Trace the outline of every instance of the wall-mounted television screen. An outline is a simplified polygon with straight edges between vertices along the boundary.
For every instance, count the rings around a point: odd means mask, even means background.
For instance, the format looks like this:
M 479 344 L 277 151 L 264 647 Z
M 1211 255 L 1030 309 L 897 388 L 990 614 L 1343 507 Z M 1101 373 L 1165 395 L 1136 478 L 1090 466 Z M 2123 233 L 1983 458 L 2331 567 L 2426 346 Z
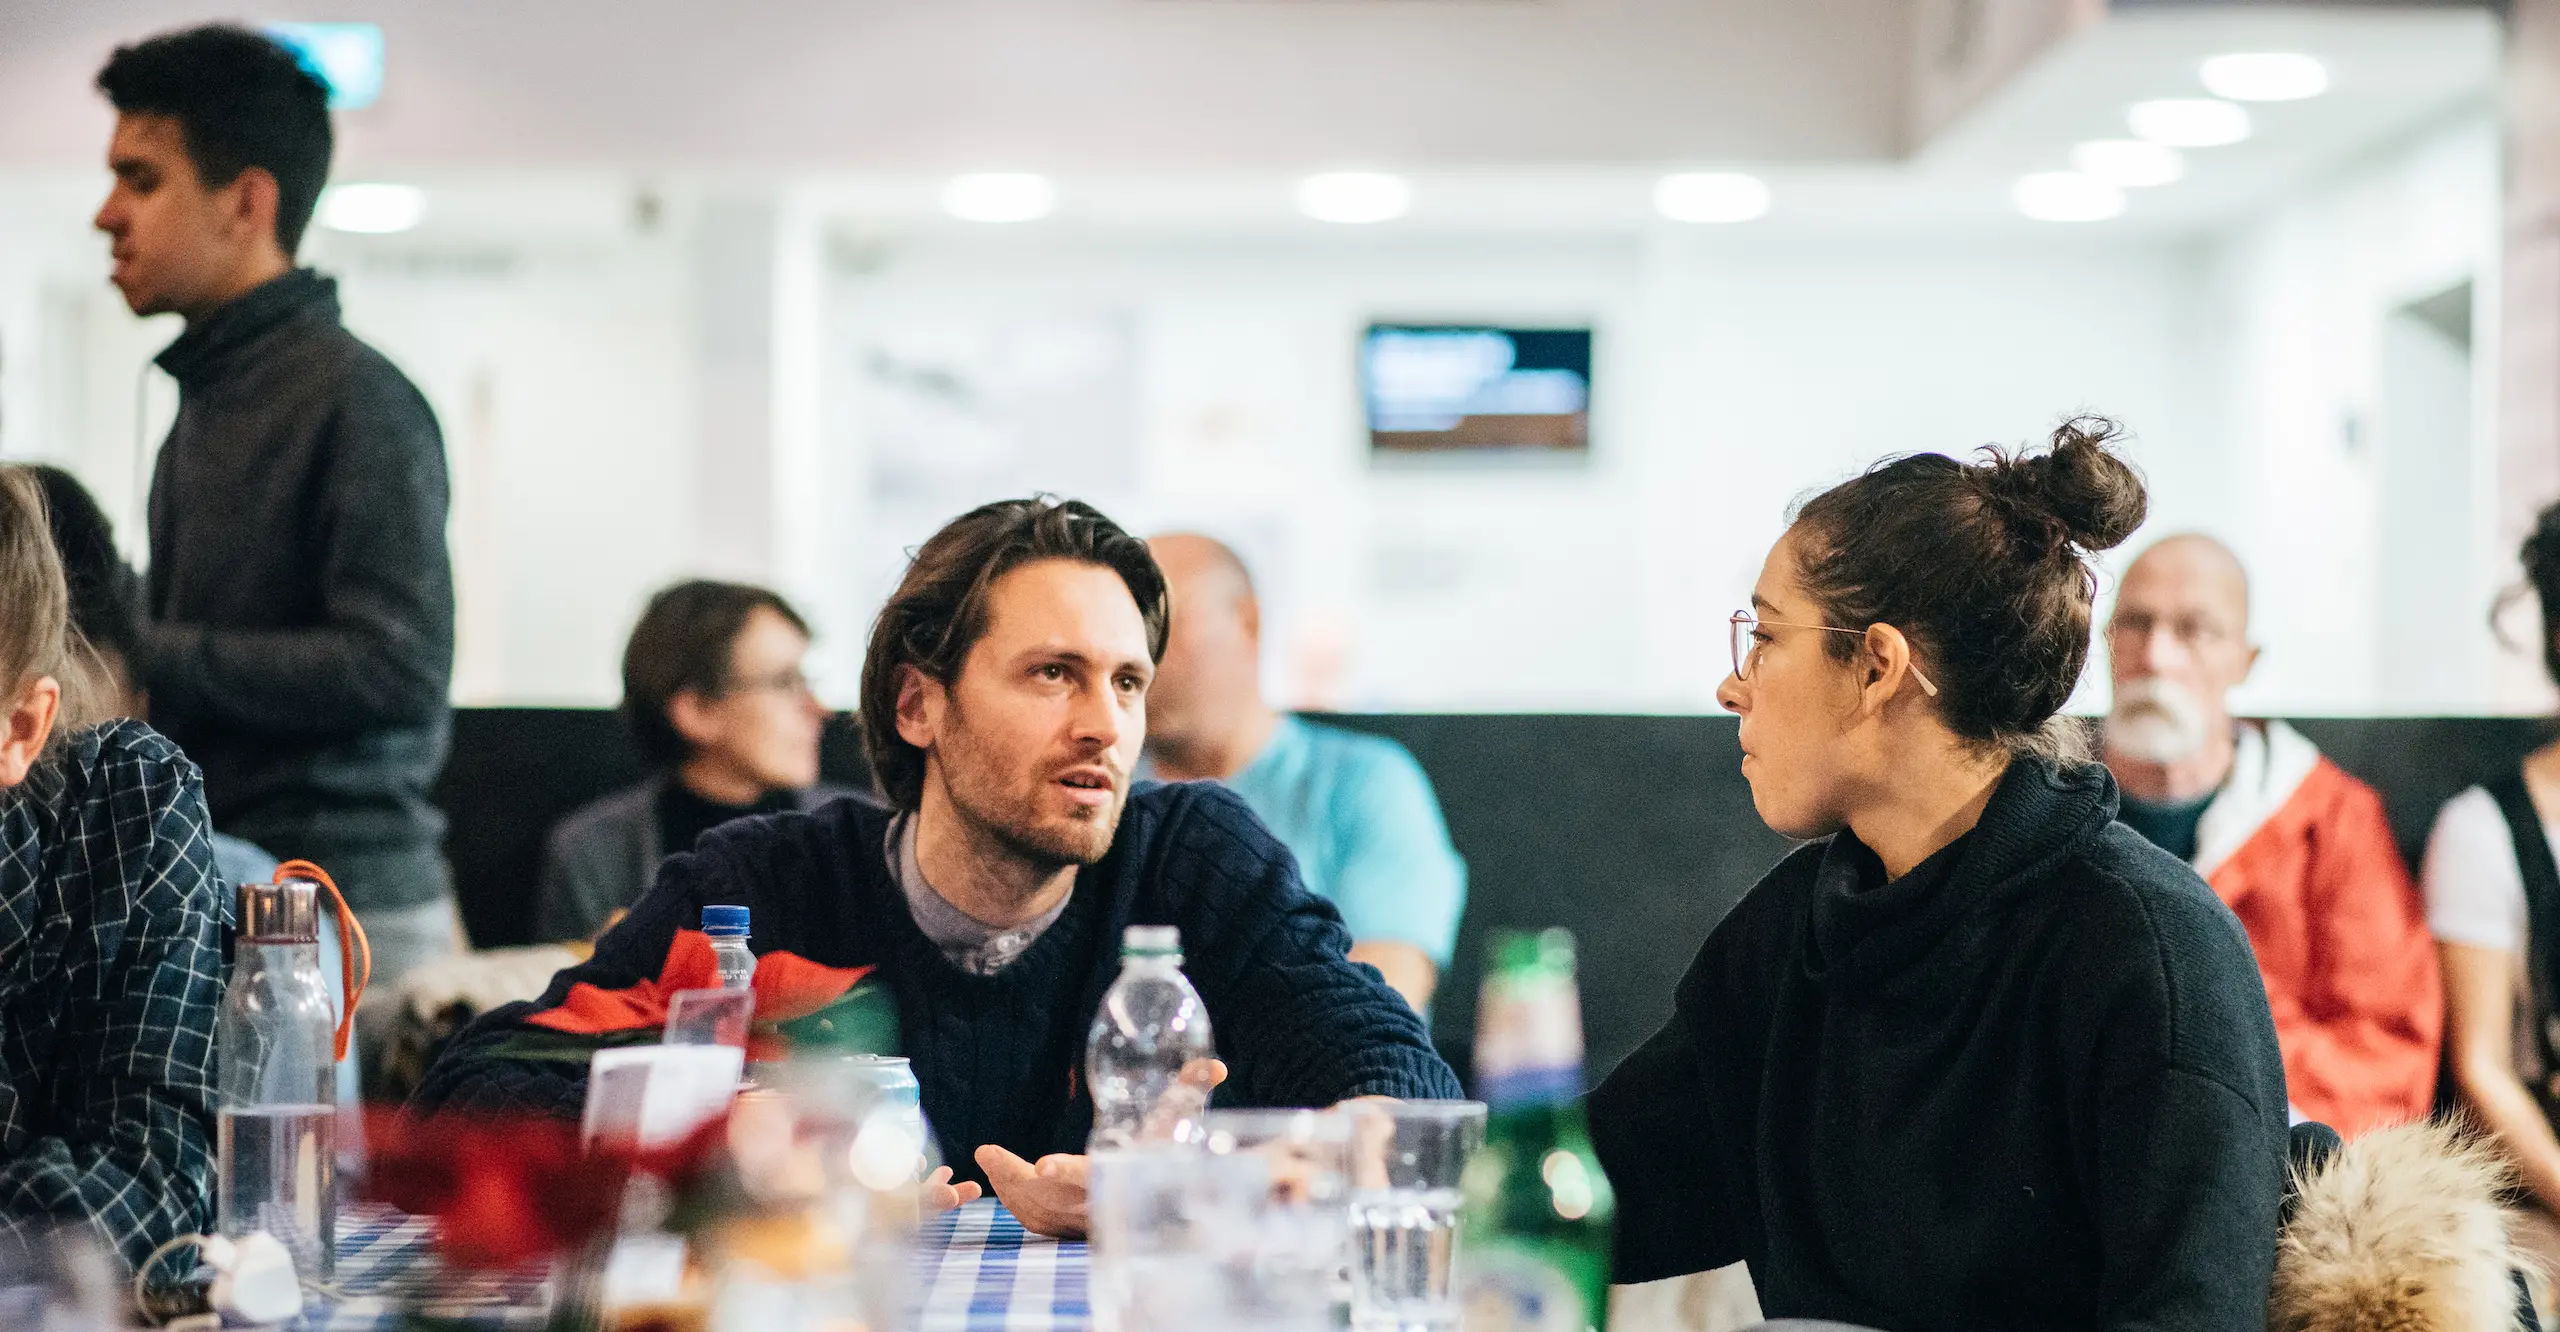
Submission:
M 1362 342 L 1361 373 L 1373 456 L 1483 455 L 1582 456 L 1588 452 L 1593 337 L 1589 328 L 1513 328 L 1478 325 L 1377 323 L 1369 327 Z

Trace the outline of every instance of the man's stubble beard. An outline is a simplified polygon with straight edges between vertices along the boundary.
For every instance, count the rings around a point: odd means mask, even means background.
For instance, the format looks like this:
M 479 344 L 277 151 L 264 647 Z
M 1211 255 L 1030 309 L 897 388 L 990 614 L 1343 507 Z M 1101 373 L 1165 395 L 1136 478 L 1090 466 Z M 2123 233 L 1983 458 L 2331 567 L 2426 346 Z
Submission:
M 1044 826 L 1034 811 L 1039 793 L 1013 793 L 1002 788 L 1005 770 L 1000 749 L 983 741 L 966 721 L 954 697 L 951 702 L 939 769 L 944 790 L 973 847 L 1008 857 L 1043 878 L 1065 868 L 1096 863 L 1108 852 L 1127 799 L 1125 776 L 1111 806 L 1063 829 Z

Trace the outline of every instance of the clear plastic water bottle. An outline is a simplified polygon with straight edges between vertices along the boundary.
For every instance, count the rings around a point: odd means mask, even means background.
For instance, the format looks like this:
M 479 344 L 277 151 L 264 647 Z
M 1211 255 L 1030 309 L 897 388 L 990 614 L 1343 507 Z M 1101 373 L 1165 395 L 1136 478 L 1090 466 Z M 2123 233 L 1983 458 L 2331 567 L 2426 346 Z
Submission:
M 750 989 L 757 961 L 749 947 L 749 908 L 741 905 L 706 905 L 702 910 L 702 929 L 711 939 L 718 974 L 722 987 L 728 989 Z
M 216 1182 L 218 1231 L 233 1238 L 263 1230 L 285 1245 L 302 1280 L 323 1282 L 334 1276 L 336 1013 L 320 966 L 317 885 L 307 881 L 240 885 L 234 963 L 216 1027 L 218 1101 Z
M 1206 1084 L 1181 1077 L 1187 1065 L 1215 1058 L 1210 1022 L 1202 1000 L 1181 971 L 1180 932 L 1172 926 L 1129 926 L 1124 933 L 1121 974 L 1106 993 L 1089 1034 L 1086 1075 L 1095 1108 L 1090 1148 L 1100 1150 L 1153 1141 L 1197 1141 L 1209 1094 Z

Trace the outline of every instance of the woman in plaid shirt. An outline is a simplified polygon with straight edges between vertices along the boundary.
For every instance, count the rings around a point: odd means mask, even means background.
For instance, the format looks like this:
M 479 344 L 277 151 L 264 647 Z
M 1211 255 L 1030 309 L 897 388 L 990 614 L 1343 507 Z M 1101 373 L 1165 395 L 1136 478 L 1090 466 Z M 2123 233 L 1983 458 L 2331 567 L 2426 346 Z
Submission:
M 0 884 L 0 1221 L 86 1221 L 131 1264 L 173 1236 L 203 1229 L 212 1221 L 213 1030 L 224 983 L 222 944 L 231 906 L 215 875 L 199 772 L 171 742 L 136 721 L 80 728 L 89 701 L 67 624 L 67 592 L 37 486 L 22 470 L 0 470 L 0 683 Z

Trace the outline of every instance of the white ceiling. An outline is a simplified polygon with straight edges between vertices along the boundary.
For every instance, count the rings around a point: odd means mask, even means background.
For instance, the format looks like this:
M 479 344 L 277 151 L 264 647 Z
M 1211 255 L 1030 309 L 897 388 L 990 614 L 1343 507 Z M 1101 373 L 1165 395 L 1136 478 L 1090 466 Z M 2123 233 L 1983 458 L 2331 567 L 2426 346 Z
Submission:
M 418 241 L 569 239 L 628 229 L 636 190 L 662 193 L 679 219 L 704 191 L 787 178 L 855 235 L 952 226 L 934 206 L 943 172 L 968 167 L 1038 168 L 1059 176 L 1061 210 L 1033 231 L 1327 230 L 1293 215 L 1289 187 L 1300 170 L 1345 165 L 1406 167 L 1416 187 L 1413 214 L 1390 228 L 1590 229 L 1654 227 L 1649 188 L 1663 168 L 1704 164 L 1752 169 L 1775 187 L 1772 214 L 1731 234 L 1837 229 L 2052 231 L 2015 215 L 2008 187 L 2022 173 L 2063 168 L 2076 141 L 2124 134 L 2124 107 L 2143 98 L 2202 94 L 2195 67 L 2219 51 L 2279 49 L 2313 53 L 2330 67 L 2332 91 L 2311 101 L 2253 107 L 2259 131 L 2247 143 L 2189 152 L 2186 181 L 2131 193 L 2127 215 L 2089 233 L 2176 234 L 2213 227 L 2464 116 L 2487 117 L 2495 106 L 2500 32 L 2476 7 L 2145 5 L 2117 11 L 2031 56 L 1914 154 L 1896 149 L 1906 58 L 1889 40 L 1902 0 L 922 0 L 754 0 L 739 9 L 760 21 L 704 38 L 699 10 L 662 0 L 626 0 L 612 60 L 565 54 L 604 0 L 449 1 L 288 11 L 295 17 L 377 17 L 390 34 L 390 89 L 379 109 L 346 115 L 340 179 L 392 176 L 429 185 L 435 202 Z M 0 172 L 16 172 L 21 206 L 89 207 L 106 119 L 84 82 L 101 46 L 188 16 L 183 5 L 0 3 Z M 1646 24 L 1703 52 L 1696 90 L 1665 74 L 1679 60 L 1626 58 Z M 765 111 L 792 96 L 885 109 L 822 124 Z M 1223 50 L 1155 71 L 1123 38 L 1146 50 Z M 1370 87 L 1361 73 L 1414 62 L 1393 88 Z M 709 86 L 732 82 L 725 96 L 669 94 L 662 85 Z M 467 82 L 467 96 L 419 92 L 436 82 Z M 1328 70 L 1291 93 L 1289 70 Z M 1510 91 L 1449 96 L 1458 83 Z M 972 46 L 972 14 L 995 34 Z M 501 9 L 540 16 L 531 33 Z M 697 60 L 677 35 L 717 52 Z M 838 73 L 786 74 L 792 62 Z
M 1737 157 L 1832 160 L 1884 157 L 1902 146 L 1911 0 L 736 0 L 300 0 L 251 0 L 252 18 L 378 21 L 387 32 L 386 90 L 377 106 L 342 117 L 343 159 L 360 171 L 467 165 L 954 170 L 1004 164 L 1051 170 L 1539 164 Z M 0 0 L 0 164 L 63 166 L 94 161 L 108 118 L 88 82 L 113 45 L 154 31 L 242 11 L 200 0 Z

